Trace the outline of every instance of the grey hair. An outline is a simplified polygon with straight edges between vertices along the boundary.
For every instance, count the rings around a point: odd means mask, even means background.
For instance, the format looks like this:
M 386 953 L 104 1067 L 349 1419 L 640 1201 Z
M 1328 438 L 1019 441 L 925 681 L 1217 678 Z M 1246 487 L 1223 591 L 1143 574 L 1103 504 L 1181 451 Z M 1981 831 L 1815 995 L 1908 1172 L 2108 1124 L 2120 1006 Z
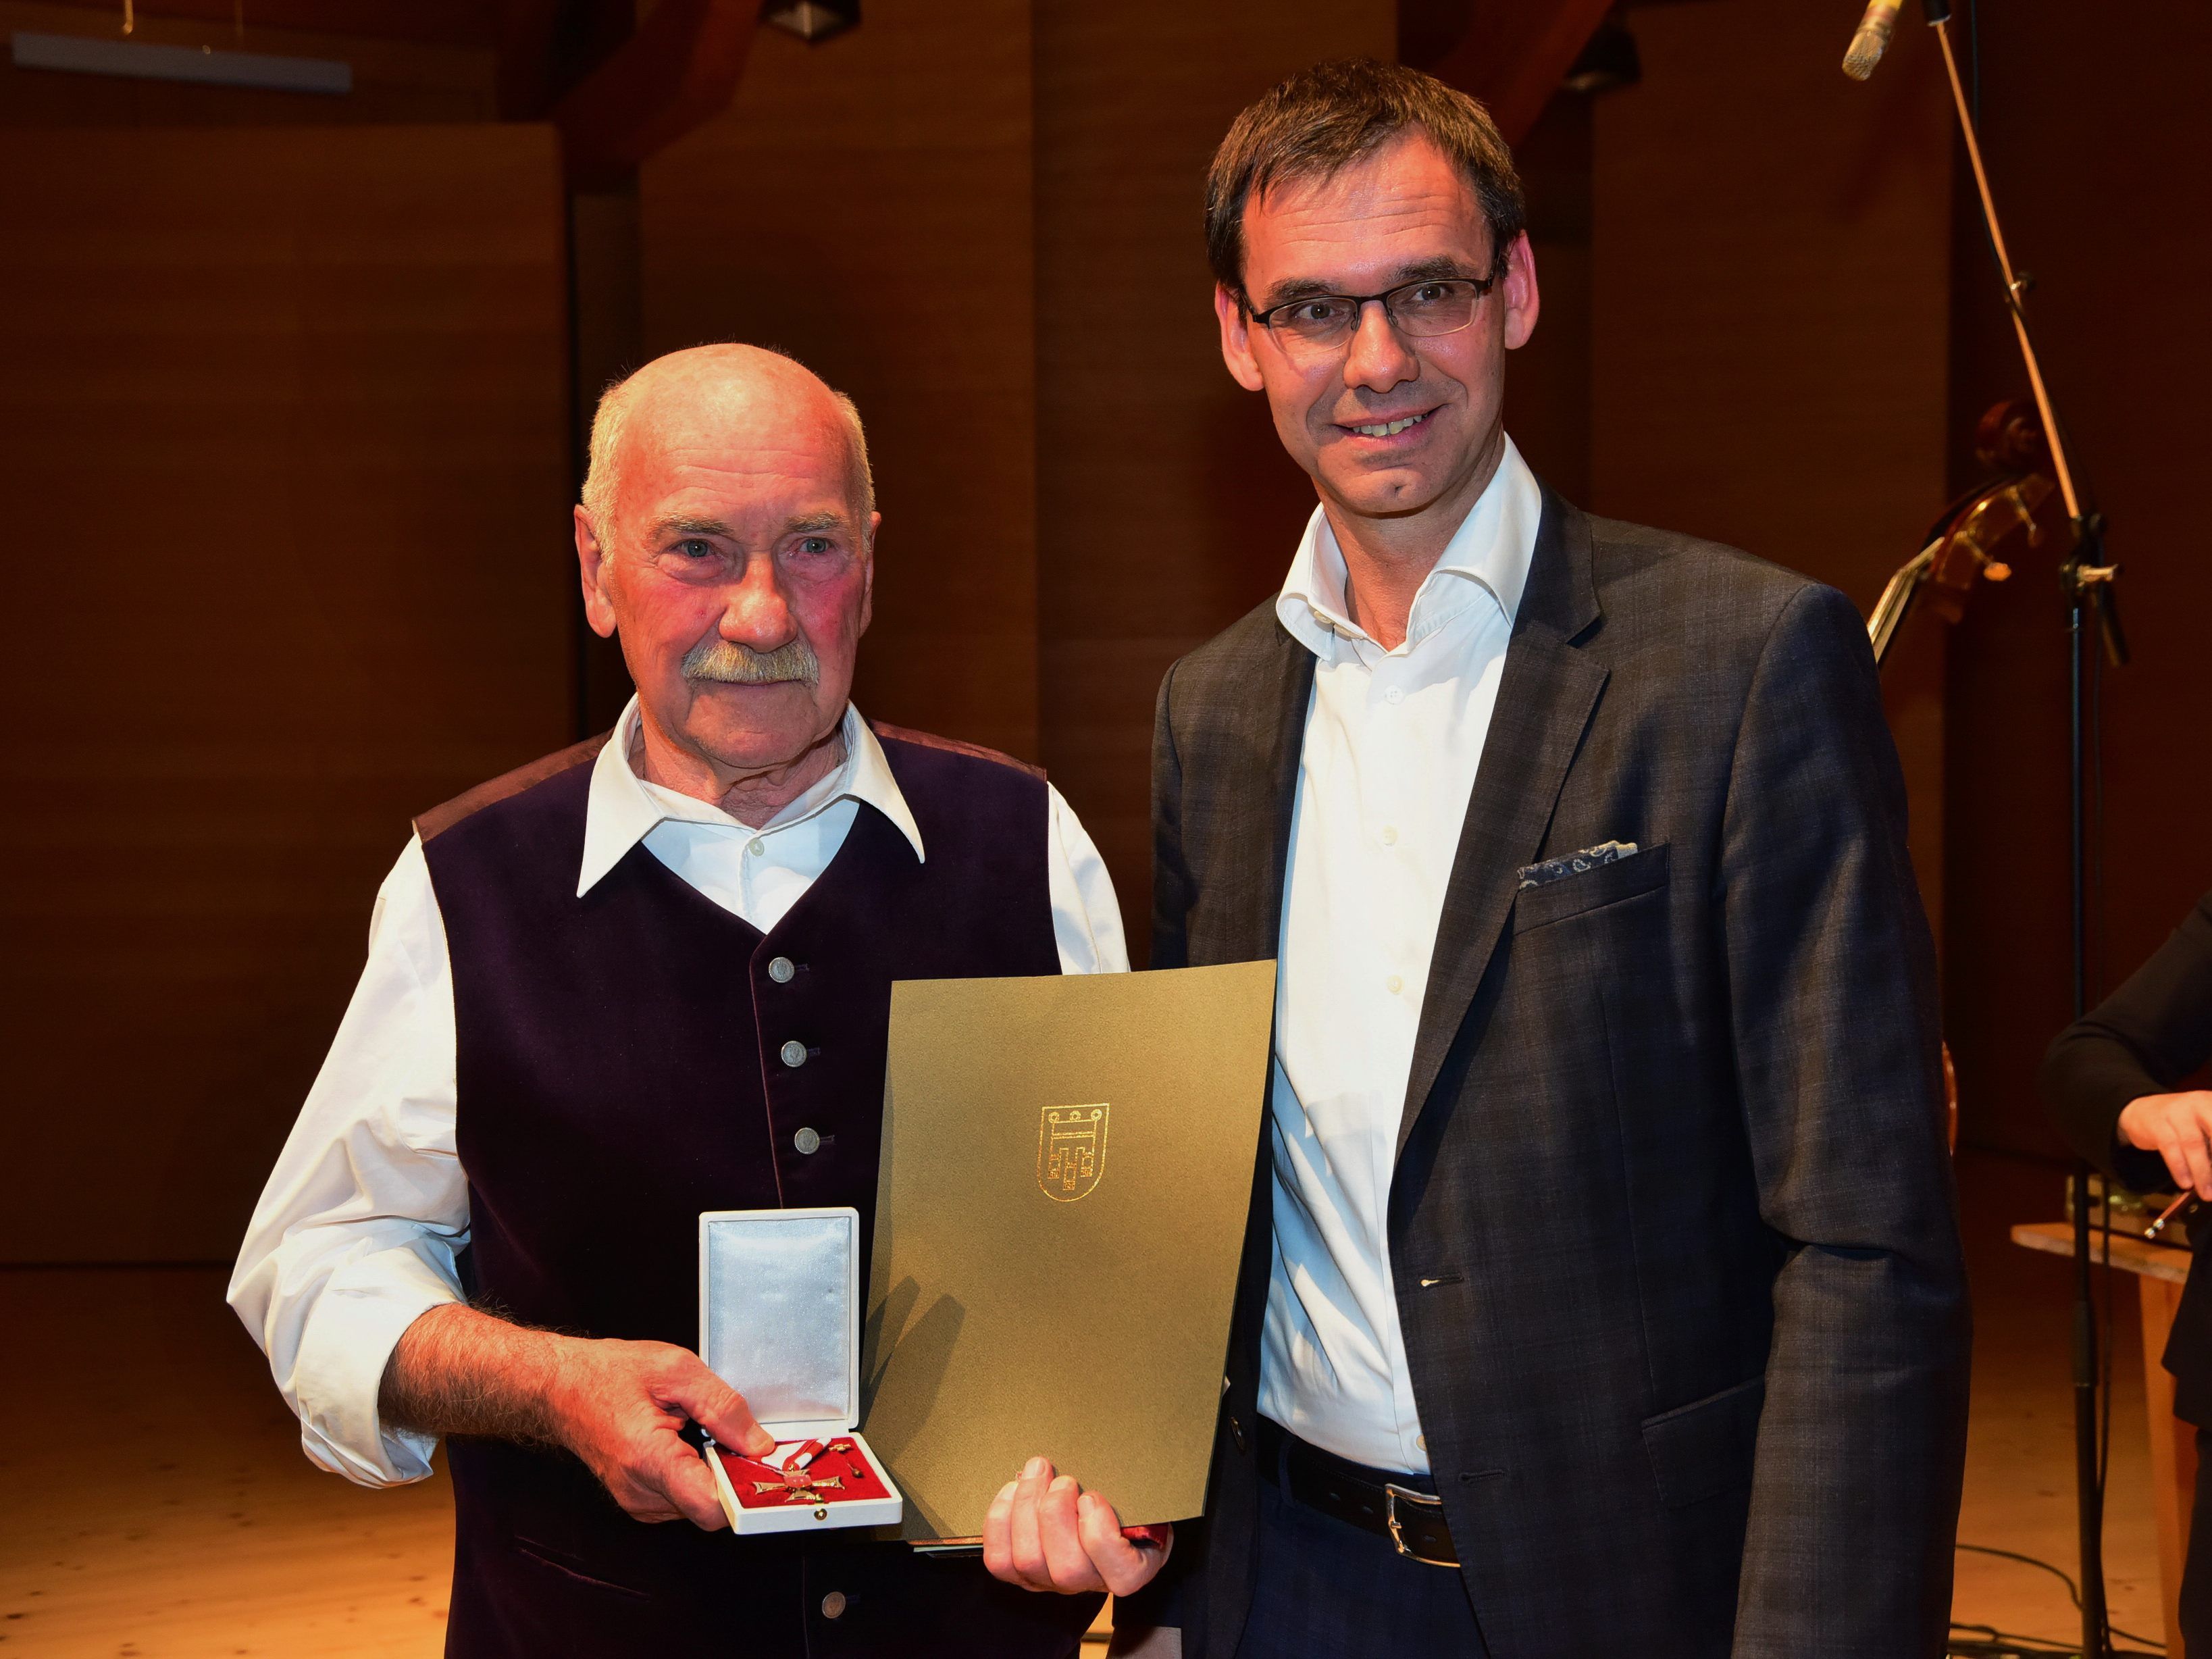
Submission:
M 611 537 L 618 492 L 621 442 L 636 392 L 641 369 L 609 383 L 597 406 L 590 434 L 586 473 L 580 492 L 580 504 L 602 542 Z M 866 521 L 875 512 L 876 496 L 865 428 L 858 409 L 850 396 L 823 385 L 838 408 L 847 426 L 851 464 L 860 484 L 862 523 L 857 528 L 866 535 Z M 775 348 L 757 348 L 797 365 L 798 359 Z

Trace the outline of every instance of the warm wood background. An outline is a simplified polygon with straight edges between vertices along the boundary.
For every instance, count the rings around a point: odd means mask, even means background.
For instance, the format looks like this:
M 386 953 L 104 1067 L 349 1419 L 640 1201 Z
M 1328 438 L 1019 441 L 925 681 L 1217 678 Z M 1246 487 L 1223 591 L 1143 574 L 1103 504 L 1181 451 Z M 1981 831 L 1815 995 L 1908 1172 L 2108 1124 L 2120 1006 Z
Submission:
M 578 649 L 565 519 L 579 428 L 598 386 L 653 350 L 729 337 L 785 345 L 858 398 L 871 428 L 885 513 L 878 610 L 859 688 L 869 712 L 1043 759 L 1107 854 L 1141 956 L 1148 908 L 1146 768 L 1152 697 L 1168 660 L 1270 592 L 1312 495 L 1216 356 L 1198 221 L 1202 165 L 1234 109 L 1301 61 L 1394 48 L 1395 0 L 1083 9 L 1048 0 L 872 0 L 862 28 L 818 47 L 764 31 L 732 106 L 618 185 L 562 199 L 544 130 L 497 125 L 497 64 L 481 20 L 387 41 L 253 27 L 250 46 L 348 58 L 359 88 L 346 100 L 0 71 L 9 258 L 0 265 L 0 455 L 29 596 L 9 666 L 7 1086 L 21 1133 L 0 1260 L 225 1256 L 343 1003 L 375 886 L 414 809 L 606 720 L 625 690 L 611 653 Z M 1952 490 L 1976 482 L 1964 436 L 1984 405 L 2021 387 L 1950 141 L 1931 40 L 1908 27 L 1870 87 L 1835 72 L 1846 22 L 1748 0 L 1632 7 L 1644 83 L 1595 100 L 1561 95 L 1522 146 L 1547 307 L 1536 341 L 1510 367 L 1508 422 L 1540 473 L 1597 509 L 1722 538 L 1841 586 L 1864 607 Z M 2212 149 L 2212 114 L 2185 78 L 2212 35 L 2197 11 L 2160 7 L 2130 25 L 2043 0 L 1984 16 L 1989 148 L 2083 455 L 2112 515 L 2139 660 L 2109 687 L 2107 978 L 2141 959 L 2203 885 L 2201 623 L 2212 589 L 2187 494 L 2194 386 L 2212 350 L 2193 286 L 2212 234 L 2174 195 Z M 1914 799 L 1916 858 L 1942 934 L 1969 1141 L 2048 1151 L 2031 1083 L 2036 1056 L 2066 1014 L 2063 655 L 2049 569 L 2026 566 L 1955 634 L 1909 629 L 1888 691 Z M 0 0 L 0 27 L 88 32 L 112 22 L 88 6 Z M 223 44 L 227 26 L 154 15 L 141 39 Z
M 570 656 L 563 526 L 566 392 L 561 201 L 548 130 L 485 125 L 15 131 L 0 138 L 0 496 L 8 501 L 14 629 L 0 666 L 0 762 L 11 805 L 0 818 L 0 1090 L 9 1101 L 9 1156 L 0 1163 L 0 1261 L 210 1260 L 228 1255 L 357 974 L 374 885 L 406 841 L 410 814 L 565 738 Z
M 2050 380 L 2112 528 L 2108 551 L 2123 567 L 2119 593 L 2136 661 L 2106 680 L 2102 922 L 2091 996 L 2133 971 L 2212 884 L 2212 781 L 2205 736 L 2212 722 L 2212 551 L 2198 496 L 2212 343 L 2204 289 L 2212 243 L 2202 181 L 2212 169 L 2212 109 L 2197 70 L 2212 58 L 2212 9 L 2165 3 L 2121 12 L 2038 0 L 1982 7 L 1985 144 L 2014 261 L 2038 276 L 2031 302 Z M 2045 1043 L 2069 1018 L 2065 611 L 2049 563 L 2041 561 L 1972 610 L 1954 636 L 1948 674 L 1948 1015 L 1962 1086 L 1962 1134 L 1980 1143 L 2044 1153 L 2060 1150 L 2034 1099 L 2034 1075 Z M 1955 252 L 1953 477 L 1961 489 L 1975 480 L 1965 422 L 1989 403 L 2027 389 L 1978 222 L 1961 216 Z
M 1875 81 L 1864 86 L 1839 74 L 1838 22 L 1821 8 L 1710 0 L 1635 13 L 1644 84 L 1596 103 L 1591 503 L 1600 513 L 1717 538 L 1837 586 L 1866 612 L 1945 502 L 1952 140 L 1936 43 L 1925 27 L 1901 27 Z M 1886 686 L 1911 794 L 1916 863 L 1932 914 L 1941 916 L 1943 780 L 1941 629 L 1926 622 L 1900 636 Z
M 867 714 L 1034 757 L 1038 749 L 1036 525 L 1036 430 L 1030 13 L 1028 0 L 976 0 L 951 8 L 927 0 L 879 0 L 857 31 L 817 48 L 773 28 L 758 36 L 742 88 L 729 111 L 640 169 L 643 343 L 648 355 L 714 339 L 742 339 L 787 349 L 856 400 L 867 422 L 883 517 L 874 625 L 863 648 L 855 700 Z
M 456 29 L 449 38 L 435 27 L 416 30 L 414 38 L 391 39 L 271 24 L 318 13 L 317 0 L 250 0 L 246 38 L 235 40 L 228 15 L 210 3 L 209 21 L 173 16 L 137 7 L 134 40 L 155 44 L 232 49 L 343 60 L 353 67 L 354 91 L 344 97 L 19 70 L 0 53 L 0 126 L 63 128 L 426 124 L 489 121 L 495 113 L 496 56 L 468 38 L 482 30 Z M 120 0 L 0 0 L 0 34 L 22 31 L 114 37 L 121 12 Z M 391 0 L 351 0 L 351 15 L 392 12 Z M 467 0 L 414 0 L 416 9 L 427 16 L 428 4 L 461 12 Z
M 1315 499 L 1310 483 L 1280 450 L 1262 399 L 1237 387 L 1222 364 L 1201 232 L 1204 170 L 1230 121 L 1251 100 L 1302 65 L 1327 57 L 1394 53 L 1395 6 L 1237 0 L 1197 8 L 1181 0 L 1132 0 L 1118 6 L 1040 8 L 1037 33 L 1038 561 L 1044 763 L 1090 828 L 1115 875 L 1135 952 L 1147 949 L 1150 929 L 1149 754 L 1155 693 L 1169 663 L 1249 610 L 1275 587 Z

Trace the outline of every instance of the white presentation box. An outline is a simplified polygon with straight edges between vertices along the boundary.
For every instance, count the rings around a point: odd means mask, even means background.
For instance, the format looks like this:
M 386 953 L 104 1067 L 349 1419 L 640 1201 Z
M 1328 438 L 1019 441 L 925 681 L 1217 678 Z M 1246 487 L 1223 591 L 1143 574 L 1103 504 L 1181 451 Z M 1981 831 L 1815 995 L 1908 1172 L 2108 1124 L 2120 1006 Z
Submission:
M 700 1218 L 700 1353 L 709 1368 L 744 1397 L 756 1419 L 778 1442 L 764 1458 L 751 1459 L 709 1438 L 702 1449 L 732 1529 L 741 1535 L 898 1523 L 903 1512 L 902 1496 L 856 1428 L 859 1415 L 860 1316 L 858 1212 L 848 1206 L 702 1212 Z

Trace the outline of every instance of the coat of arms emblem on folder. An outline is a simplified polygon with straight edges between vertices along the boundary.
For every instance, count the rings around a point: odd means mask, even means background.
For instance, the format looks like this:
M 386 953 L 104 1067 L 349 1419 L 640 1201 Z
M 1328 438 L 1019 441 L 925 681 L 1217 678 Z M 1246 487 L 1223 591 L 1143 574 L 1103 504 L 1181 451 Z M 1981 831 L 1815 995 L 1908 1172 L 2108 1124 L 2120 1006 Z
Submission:
M 1038 1182 L 1046 1195 L 1058 1202 L 1073 1202 L 1089 1195 L 1102 1177 L 1106 1149 L 1109 1109 L 1106 1103 L 1051 1107 L 1042 1109 L 1038 1158 Z

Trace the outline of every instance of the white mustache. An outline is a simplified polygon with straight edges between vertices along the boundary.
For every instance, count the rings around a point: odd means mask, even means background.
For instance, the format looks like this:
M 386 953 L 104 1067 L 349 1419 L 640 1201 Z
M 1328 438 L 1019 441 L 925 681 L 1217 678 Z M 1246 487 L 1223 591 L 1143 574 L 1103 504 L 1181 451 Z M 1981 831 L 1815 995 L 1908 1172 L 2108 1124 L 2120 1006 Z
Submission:
M 773 651 L 762 653 L 740 642 L 717 638 L 702 641 L 687 652 L 679 669 L 687 679 L 753 685 L 793 683 L 811 686 L 819 684 L 819 660 L 803 638 L 795 638 Z

